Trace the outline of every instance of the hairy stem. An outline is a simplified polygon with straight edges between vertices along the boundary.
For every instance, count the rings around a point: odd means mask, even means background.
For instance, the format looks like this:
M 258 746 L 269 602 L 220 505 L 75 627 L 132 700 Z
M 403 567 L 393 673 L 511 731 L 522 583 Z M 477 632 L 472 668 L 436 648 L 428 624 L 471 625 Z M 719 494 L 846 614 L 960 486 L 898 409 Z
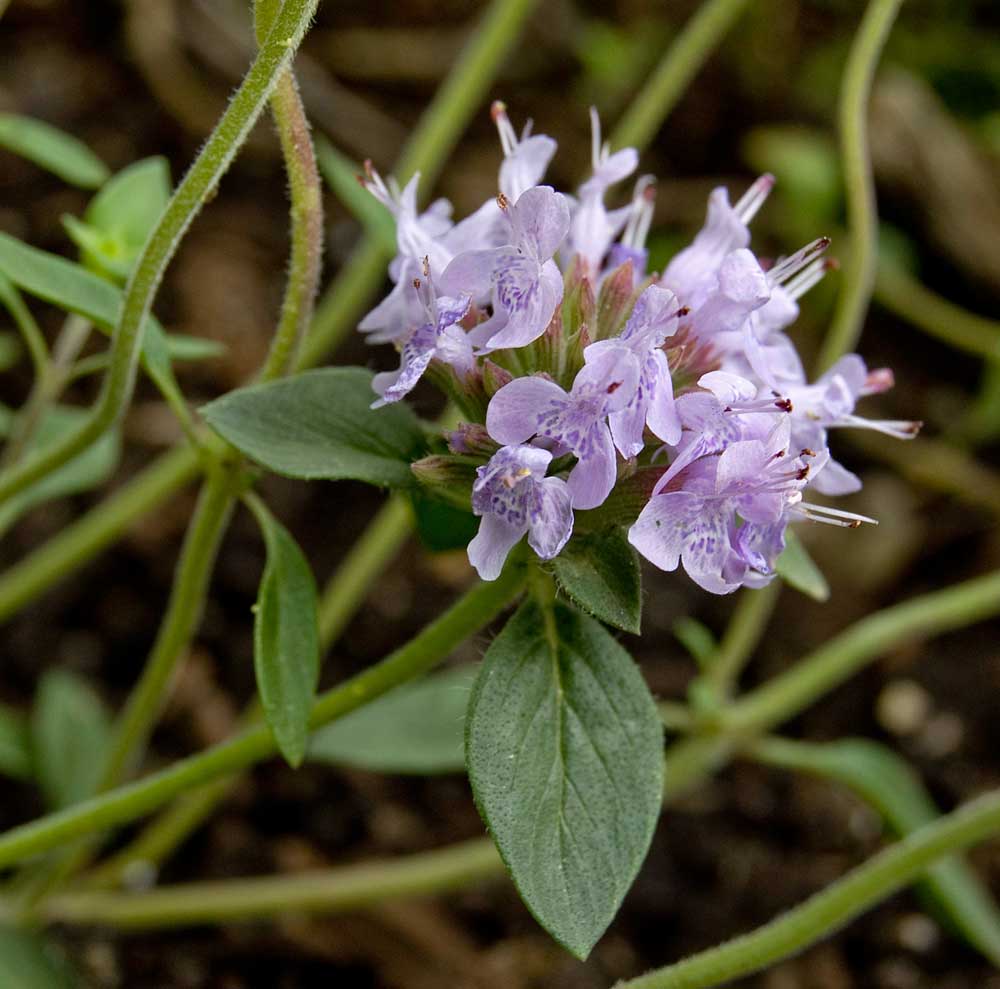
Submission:
M 131 397 L 138 363 L 144 322 L 149 314 L 156 291 L 185 231 L 230 165 L 300 43 L 318 4 L 318 0 L 286 0 L 266 41 L 204 147 L 169 202 L 136 263 L 126 287 L 122 308 L 112 341 L 111 360 L 99 395 L 85 424 L 66 439 L 43 450 L 0 476 L 0 501 L 5 500 L 62 465 L 92 444 L 123 412 Z
M 702 3 L 674 40 L 654 71 L 621 119 L 611 135 L 611 145 L 616 148 L 631 146 L 641 149 L 649 144 L 692 80 L 747 5 L 747 0 L 708 0 Z
M 274 754 L 277 749 L 269 729 L 263 725 L 248 730 L 234 739 L 187 758 L 141 780 L 14 829 L 0 837 L 0 869 L 78 837 L 140 817 L 188 789 L 242 769 Z M 310 728 L 318 728 L 377 698 L 395 686 L 416 678 L 444 660 L 459 644 L 487 624 L 520 594 L 525 579 L 523 566 L 510 565 L 496 581 L 476 586 L 439 618 L 420 632 L 416 637 L 376 665 L 319 696 L 310 714 Z
M 916 880 L 937 859 L 977 843 L 1000 831 L 1000 791 L 994 791 L 931 823 L 883 851 L 792 910 L 755 931 L 667 967 L 619 984 L 618 989 L 705 989 L 754 973 L 824 938 L 882 900 Z
M 393 170 L 402 182 L 417 171 L 421 171 L 425 191 L 434 183 L 450 153 L 476 108 L 484 98 L 498 71 L 509 54 L 537 0 L 493 0 L 455 65 L 425 111 Z M 328 289 L 317 310 L 316 317 L 296 365 L 300 369 L 316 366 L 339 344 L 386 276 L 386 266 L 391 256 L 378 236 L 370 233 L 365 235 L 348 262 Z
M 832 322 L 823 343 L 818 362 L 822 371 L 855 346 L 860 335 L 875 284 L 878 247 L 878 218 L 868 139 L 868 103 L 876 66 L 902 0 L 871 0 L 852 43 L 843 77 L 838 109 L 838 120 L 847 207 L 849 238 L 841 285 Z

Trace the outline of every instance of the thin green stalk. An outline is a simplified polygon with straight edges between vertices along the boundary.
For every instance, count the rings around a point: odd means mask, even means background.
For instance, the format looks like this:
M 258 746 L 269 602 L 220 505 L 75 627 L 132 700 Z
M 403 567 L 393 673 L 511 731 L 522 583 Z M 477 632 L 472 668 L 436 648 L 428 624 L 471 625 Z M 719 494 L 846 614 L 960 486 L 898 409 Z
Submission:
M 838 109 L 838 119 L 841 154 L 844 172 L 849 237 L 841 285 L 831 325 L 823 342 L 818 362 L 822 371 L 855 346 L 860 335 L 875 284 L 878 248 L 878 217 L 868 138 L 868 103 L 876 67 L 902 0 L 870 0 L 851 46 L 843 77 Z
M 316 9 L 319 0 L 285 0 L 273 28 L 212 134 L 169 202 L 136 263 L 126 287 L 121 313 L 112 341 L 112 358 L 100 393 L 85 424 L 66 439 L 46 448 L 0 476 L 0 501 L 5 500 L 62 465 L 93 443 L 122 413 L 131 398 L 139 356 L 143 327 L 162 277 L 179 244 L 180 239 L 229 166 L 263 108 L 302 39 Z
M 723 637 L 715 654 L 708 662 L 702 678 L 717 698 L 724 699 L 730 694 L 741 673 L 760 641 L 774 612 L 781 589 L 781 583 L 777 580 L 763 588 L 742 591 Z
M 1000 321 L 973 314 L 933 292 L 903 269 L 883 266 L 877 272 L 874 293 L 875 301 L 897 316 L 929 335 L 965 352 L 994 361 L 1000 360 Z
M 347 554 L 323 590 L 319 600 L 318 615 L 321 645 L 327 650 L 339 637 L 368 594 L 376 577 L 383 572 L 412 532 L 413 523 L 412 512 L 408 501 L 403 495 L 395 494 L 388 499 Z
M 219 546 L 232 512 L 234 491 L 240 482 L 227 468 L 216 467 L 208 473 L 178 559 L 169 601 L 152 650 L 139 680 L 133 689 L 116 724 L 106 763 L 100 779 L 99 790 L 104 790 L 117 783 L 144 748 L 169 691 L 169 685 L 179 662 L 186 653 L 202 617 L 209 584 Z
M 291 252 L 288 277 L 279 323 L 261 374 L 262 380 L 267 381 L 284 374 L 298 345 L 304 340 L 312 319 L 314 304 L 320 280 L 324 234 L 321 187 L 310 129 L 293 72 L 288 68 L 282 75 L 271 98 L 271 108 L 281 145 L 289 187 Z M 278 15 L 279 5 L 271 0 L 255 0 L 257 42 L 262 44 Z
M 618 984 L 618 989 L 706 989 L 752 974 L 827 937 L 871 907 L 913 882 L 936 860 L 987 839 L 1000 830 L 1000 791 L 994 791 L 935 821 L 878 854 L 797 907 L 755 931 L 670 966 Z
M 725 730 L 738 735 L 760 735 L 798 713 L 850 677 L 867 663 L 903 641 L 941 634 L 1000 614 L 1000 570 L 950 587 L 913 598 L 862 619 L 805 657 L 789 670 L 751 693 L 728 709 L 724 718 Z
M 395 174 L 402 182 L 420 170 L 425 191 L 434 184 L 447 158 L 478 105 L 482 102 L 497 73 L 516 42 L 527 17 L 537 4 L 537 0 L 494 0 L 471 35 L 468 43 L 423 115 L 394 168 Z M 322 299 L 297 364 L 299 370 L 319 365 L 341 341 L 386 276 L 386 266 L 390 258 L 378 234 L 367 233 Z
M 134 523 L 192 481 L 199 472 L 200 462 L 198 451 L 186 446 L 165 453 L 87 514 L 67 527 L 27 557 L 0 575 L 0 623 L 8 619 L 54 584 L 67 578 L 123 535 Z
M 42 332 L 16 286 L 5 275 L 0 275 L 0 300 L 11 316 L 23 339 L 32 363 L 36 382 L 45 379 L 49 365 L 49 350 Z
M 0 837 L 0 869 L 82 836 L 140 817 L 179 794 L 198 785 L 245 768 L 275 753 L 276 748 L 269 729 L 263 725 L 248 730 L 234 739 L 177 762 L 158 773 L 14 829 Z M 310 728 L 318 728 L 377 698 L 394 687 L 423 674 L 445 659 L 460 643 L 483 628 L 520 594 L 525 579 L 523 566 L 512 565 L 494 582 L 476 585 L 438 619 L 423 629 L 415 638 L 377 664 L 318 697 L 310 714 Z
M 631 146 L 642 149 L 647 146 L 699 70 L 746 7 L 748 0 L 708 0 L 701 4 L 677 36 L 638 95 L 632 102 L 611 135 L 611 145 L 616 148 Z
M 503 864 L 489 838 L 463 842 L 443 849 L 326 870 L 262 878 L 193 883 L 132 894 L 96 892 L 68 893 L 53 898 L 46 906 L 46 918 L 51 921 L 132 929 L 156 928 L 251 919 L 291 913 L 334 914 L 370 906 L 388 899 L 430 895 L 467 887 L 473 883 L 505 875 Z

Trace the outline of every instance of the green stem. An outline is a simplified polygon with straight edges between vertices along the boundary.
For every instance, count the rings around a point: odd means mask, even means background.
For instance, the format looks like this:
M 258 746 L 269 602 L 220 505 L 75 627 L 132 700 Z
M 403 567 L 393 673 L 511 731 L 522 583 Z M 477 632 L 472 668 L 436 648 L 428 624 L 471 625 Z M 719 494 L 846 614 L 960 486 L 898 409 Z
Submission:
M 320 595 L 318 614 L 321 644 L 325 650 L 340 637 L 351 617 L 355 614 L 369 592 L 373 582 L 395 556 L 412 531 L 413 524 L 412 513 L 408 500 L 402 495 L 394 494 L 385 503 L 350 550 Z
M 57 582 L 66 578 L 118 539 L 136 521 L 193 480 L 200 468 L 199 453 L 190 447 L 182 447 L 163 455 L 86 515 L 66 528 L 23 560 L 0 575 L 0 622 L 6 620 Z
M 876 66 L 902 0 L 871 0 L 852 43 L 844 73 L 838 108 L 838 117 L 846 196 L 849 238 L 841 286 L 833 318 L 819 355 L 819 367 L 825 369 L 854 347 L 860 335 L 876 279 L 878 244 L 878 218 L 868 139 L 867 119 L 869 98 Z
M 929 335 L 965 352 L 994 361 L 1000 360 L 1000 321 L 973 314 L 933 292 L 904 270 L 883 266 L 879 268 L 875 282 L 874 299 L 892 313 Z
M 994 791 L 935 821 L 889 847 L 797 907 L 755 931 L 660 970 L 620 983 L 617 989 L 706 989 L 754 973 L 823 939 L 882 900 L 913 882 L 937 859 L 987 839 L 1000 830 L 1000 791 Z
M 169 684 L 179 662 L 186 653 L 202 616 L 210 579 L 219 546 L 232 510 L 234 488 L 240 483 L 226 468 L 216 467 L 208 473 L 179 557 L 168 606 L 151 653 L 117 723 L 98 789 L 104 790 L 117 783 L 144 747 L 169 690 Z
M 262 380 L 267 381 L 284 374 L 296 348 L 305 337 L 311 321 L 320 279 L 324 233 L 321 187 L 309 125 L 293 72 L 289 69 L 283 73 L 271 98 L 271 108 L 281 145 L 289 187 L 291 252 L 289 270 L 279 323 L 261 374 Z M 258 43 L 263 43 L 278 15 L 280 5 L 272 0 L 256 0 L 254 7 Z
M 448 848 L 328 870 L 262 878 L 194 883 L 133 894 L 90 892 L 64 894 L 53 898 L 46 906 L 47 920 L 134 929 L 152 928 L 253 919 L 289 913 L 338 913 L 370 906 L 387 899 L 428 895 L 465 887 L 476 882 L 505 875 L 502 863 L 490 839 L 479 839 L 456 844 Z
M 703 679 L 712 689 L 716 697 L 722 699 L 729 695 L 745 665 L 761 640 L 776 606 L 781 589 L 781 582 L 777 580 L 761 589 L 746 589 L 742 591 L 718 649 L 715 654 L 707 663 Z
M 475 110 L 484 98 L 498 71 L 508 56 L 537 0 L 493 0 L 460 56 L 424 113 L 393 170 L 401 182 L 420 170 L 425 191 L 434 184 L 447 158 Z M 390 256 L 378 235 L 369 233 L 362 240 L 321 301 L 311 330 L 297 364 L 298 369 L 316 366 L 340 343 L 372 295 L 384 281 Z
M 724 715 L 725 731 L 740 735 L 756 735 L 767 731 L 798 713 L 854 674 L 867 663 L 903 641 L 943 633 L 1000 614 L 1000 570 L 990 574 L 914 598 L 862 619 L 806 657 L 789 670 L 735 703 Z
M 43 450 L 0 476 L 0 503 L 62 465 L 93 443 L 122 413 L 131 398 L 139 356 L 143 326 L 164 273 L 190 223 L 216 187 L 255 122 L 302 39 L 316 9 L 319 0 L 286 0 L 266 41 L 204 147 L 169 202 L 145 246 L 129 279 L 113 340 L 111 361 L 100 394 L 85 424 L 66 439 Z
M 631 146 L 641 149 L 649 144 L 693 78 L 747 5 L 747 0 L 708 0 L 701 5 L 679 33 L 638 95 L 632 102 L 611 135 L 611 145 L 616 148 Z
M 0 300 L 13 319 L 23 339 L 31 359 L 36 383 L 45 379 L 49 366 L 49 350 L 43 334 L 16 286 L 4 275 L 0 275 Z
M 269 729 L 262 725 L 248 730 L 234 739 L 187 758 L 141 780 L 14 829 L 0 837 L 0 868 L 84 835 L 140 817 L 188 789 L 242 769 L 275 753 L 276 749 Z M 394 687 L 423 674 L 445 659 L 459 644 L 486 625 L 520 594 L 525 579 L 522 566 L 509 566 L 496 581 L 475 586 L 438 619 L 421 631 L 416 637 L 376 665 L 321 695 L 311 709 L 310 726 L 316 729 L 375 699 Z

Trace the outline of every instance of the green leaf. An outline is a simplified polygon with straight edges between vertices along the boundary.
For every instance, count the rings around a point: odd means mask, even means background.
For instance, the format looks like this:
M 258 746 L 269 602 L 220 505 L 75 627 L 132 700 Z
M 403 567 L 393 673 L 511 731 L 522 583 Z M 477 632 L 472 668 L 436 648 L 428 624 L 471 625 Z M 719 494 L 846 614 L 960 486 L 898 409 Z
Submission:
M 423 545 L 433 553 L 465 548 L 478 531 L 479 519 L 467 511 L 456 506 L 426 495 L 419 491 L 413 491 L 411 495 L 416 531 Z
M 798 537 L 790 530 L 786 530 L 786 546 L 776 562 L 776 573 L 789 585 L 817 601 L 824 602 L 830 598 L 830 588 L 826 579 Z
M 98 274 L 106 274 L 123 281 L 127 278 L 144 245 L 170 198 L 171 188 L 168 162 L 163 157 L 153 157 L 131 164 L 110 179 L 90 202 L 82 220 L 69 215 L 63 217 L 64 226 L 74 243 L 81 249 L 83 263 Z
M 573 539 L 553 561 L 552 568 L 559 586 L 575 604 L 598 619 L 623 630 L 638 634 L 641 626 L 641 572 L 637 558 L 622 529 L 615 528 L 598 533 Z
M 418 420 L 407 406 L 400 402 L 373 411 L 370 406 L 375 397 L 371 387 L 372 374 L 363 368 L 323 368 L 276 381 L 233 391 L 200 410 L 210 425 L 224 438 L 267 469 L 297 479 L 355 479 L 382 486 L 409 487 L 415 483 L 409 464 L 424 451 L 424 436 Z
M 44 122 L 32 118 L 0 112 L 0 146 L 30 160 L 69 183 L 82 188 L 97 188 L 108 178 L 109 171 L 105 164 L 81 141 Z
M 81 983 L 55 947 L 35 933 L 0 925 L 0 984 L 6 989 L 76 989 Z
M 19 711 L 6 705 L 0 705 L 0 773 L 18 779 L 29 779 L 32 774 L 32 762 L 29 731 L 26 717 Z
M 316 585 L 310 566 L 292 536 L 258 502 L 254 502 L 254 510 L 262 529 L 267 549 L 267 562 L 260 586 L 255 612 L 254 634 L 256 679 L 265 714 L 280 752 L 293 767 L 297 767 L 304 757 L 309 733 L 309 714 L 316 693 L 320 662 Z
M 4 502 L 0 507 L 0 532 L 29 509 L 47 501 L 92 489 L 110 478 L 119 463 L 121 451 L 120 430 L 114 427 L 105 432 L 97 441 L 59 468 Z M 54 406 L 47 410 L 36 431 L 29 449 L 43 449 L 78 429 L 87 416 L 86 410 L 65 406 Z
M 6 234 L 0 233 L 0 270 L 20 288 L 32 295 L 91 320 L 97 327 L 110 335 L 116 325 L 123 298 L 122 293 L 105 279 L 66 259 L 31 247 Z M 152 316 L 145 321 L 142 346 L 142 362 L 148 374 L 162 393 L 173 401 L 183 404 L 184 400 L 173 374 L 164 332 L 160 325 Z
M 317 134 L 315 138 L 317 161 L 321 174 L 338 199 L 363 227 L 366 232 L 378 238 L 384 250 L 393 255 L 396 251 L 396 231 L 394 219 L 387 209 L 359 183 L 358 177 L 362 170 L 321 135 Z
M 865 739 L 846 739 L 824 744 L 792 743 L 781 738 L 762 742 L 763 761 L 816 774 L 839 782 L 849 787 L 876 809 L 893 832 L 903 837 L 936 820 L 941 814 L 916 774 L 906 761 L 885 746 Z M 1000 967 L 1000 911 L 987 890 L 962 857 L 952 856 L 931 866 L 918 887 L 951 927 L 995 965 Z
M 615 915 L 646 854 L 658 816 L 662 796 L 663 737 L 654 702 L 632 659 L 599 623 L 558 603 L 548 616 L 532 601 L 521 607 L 489 648 L 471 697 L 466 732 L 467 767 L 477 805 L 526 905 L 552 936 L 576 956 L 584 959 Z
M 0 332 L 0 372 L 8 370 L 19 362 L 24 352 L 23 346 L 20 339 L 16 334 L 8 332 Z
M 110 739 L 110 724 L 101 701 L 89 686 L 79 677 L 66 671 L 55 670 L 45 673 L 39 684 L 31 717 L 31 735 L 35 775 L 48 802 L 53 808 L 62 808 L 91 796 L 96 788 Z
M 455 773 L 464 769 L 464 722 L 473 683 L 478 673 L 478 666 L 465 666 L 430 676 L 413 684 L 407 684 L 319 730 L 310 740 L 308 754 L 310 759 L 385 773 L 410 774 Z

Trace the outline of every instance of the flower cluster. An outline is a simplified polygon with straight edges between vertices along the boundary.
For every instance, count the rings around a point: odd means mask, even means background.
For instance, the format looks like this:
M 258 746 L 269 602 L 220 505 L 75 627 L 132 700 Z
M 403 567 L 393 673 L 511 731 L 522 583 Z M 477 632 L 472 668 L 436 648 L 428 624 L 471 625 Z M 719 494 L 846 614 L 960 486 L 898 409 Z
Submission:
M 854 413 L 858 398 L 892 387 L 891 371 L 867 369 L 860 356 L 848 355 L 811 384 L 786 330 L 798 315 L 797 300 L 833 266 L 824 257 L 825 237 L 770 265 L 749 250 L 749 223 L 768 196 L 774 180 L 765 174 L 733 205 L 724 187 L 711 193 L 705 226 L 660 274 L 647 272 L 646 239 L 653 213 L 655 185 L 650 176 L 639 177 L 625 207 L 607 209 L 607 190 L 630 177 L 639 165 L 634 148 L 610 153 L 593 112 L 593 173 L 572 198 L 540 183 L 557 146 L 550 137 L 514 130 L 501 103 L 492 108 L 503 151 L 496 197 L 456 224 L 444 199 L 418 212 L 416 175 L 402 191 L 368 167 L 364 184 L 396 217 L 398 253 L 389 268 L 395 288 L 359 325 L 370 342 L 394 342 L 402 354 L 398 371 L 375 375 L 376 406 L 402 399 L 425 373 L 443 387 L 469 420 L 449 437 L 450 452 L 432 459 L 449 485 L 466 469 L 473 513 L 482 519 L 468 556 L 483 579 L 496 578 L 510 549 L 524 536 L 541 559 L 554 558 L 577 528 L 624 523 L 631 544 L 656 566 L 673 571 L 680 564 L 701 587 L 719 594 L 770 580 L 790 522 L 804 518 L 850 528 L 872 519 L 804 501 L 808 487 L 828 496 L 859 489 L 859 479 L 830 457 L 828 431 L 842 426 L 875 429 L 904 439 L 915 435 L 919 423 L 865 420 Z M 433 480 L 435 473 L 426 462 L 417 475 Z

